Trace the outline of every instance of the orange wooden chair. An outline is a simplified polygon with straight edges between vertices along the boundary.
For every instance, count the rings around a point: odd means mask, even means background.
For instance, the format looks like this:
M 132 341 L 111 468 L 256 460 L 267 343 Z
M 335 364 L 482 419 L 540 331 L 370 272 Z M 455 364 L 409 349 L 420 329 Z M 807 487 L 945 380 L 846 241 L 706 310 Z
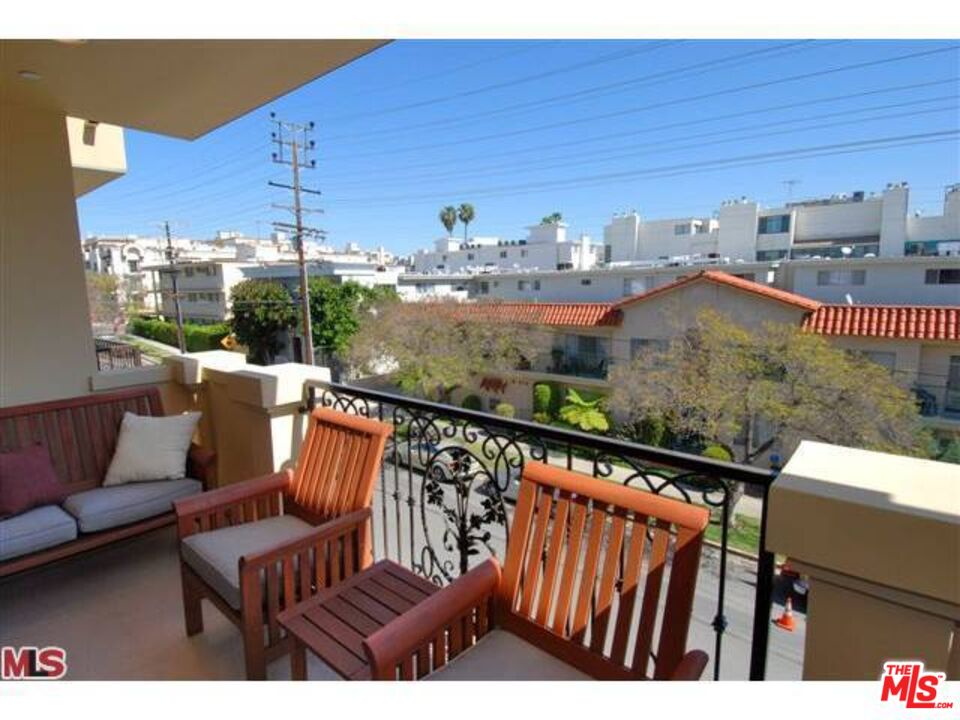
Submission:
M 703 651 L 685 652 L 704 529 L 708 521 L 707 509 L 538 463 L 528 463 L 524 470 L 503 570 L 495 559 L 488 560 L 379 630 L 363 644 L 375 679 L 500 680 L 589 679 L 699 679 L 709 659 Z M 666 595 L 652 672 L 648 672 L 662 587 L 667 574 Z
M 186 634 L 192 635 L 203 631 L 201 600 L 207 598 L 243 631 L 246 671 L 248 679 L 265 679 L 267 662 L 288 652 L 290 644 L 276 621 L 278 612 L 367 567 L 372 561 L 370 505 L 386 441 L 393 429 L 389 424 L 319 408 L 312 413 L 295 472 L 285 471 L 231 485 L 176 502 Z

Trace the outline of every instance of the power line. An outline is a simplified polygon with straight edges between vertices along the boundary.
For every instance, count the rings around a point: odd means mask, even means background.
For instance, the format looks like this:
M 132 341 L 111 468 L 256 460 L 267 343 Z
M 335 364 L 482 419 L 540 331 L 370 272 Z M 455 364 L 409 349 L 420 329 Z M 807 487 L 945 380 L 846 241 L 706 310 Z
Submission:
M 519 155 L 532 154 L 540 154 L 546 151 L 566 147 L 578 147 L 604 141 L 642 135 L 657 131 L 707 124 L 715 124 L 722 121 L 829 103 L 839 102 L 873 96 L 948 84 L 955 85 L 960 80 L 957 76 L 938 80 L 879 88 L 852 94 L 847 93 L 729 113 L 709 116 L 699 116 L 693 119 L 648 126 L 572 140 L 536 145 L 499 152 L 486 152 L 481 155 L 456 158 L 456 162 L 471 162 L 476 159 L 486 160 L 491 158 L 506 157 L 514 158 Z M 405 163 L 402 167 L 406 170 L 436 167 L 450 167 L 451 159 L 445 159 L 441 161 L 431 161 L 423 163 Z M 362 170 L 351 173 L 325 176 L 330 180 L 358 175 L 366 176 L 370 171 L 365 166 Z M 857 112 L 855 108 L 848 112 Z
M 904 54 L 881 59 L 838 66 L 831 68 L 772 79 L 675 99 L 589 116 L 513 130 L 422 145 L 393 148 L 388 151 L 369 153 L 351 153 L 349 157 L 358 158 L 436 149 L 437 148 L 499 139 L 588 123 L 679 105 L 699 102 L 703 100 L 770 87 L 782 84 L 807 80 L 833 74 L 898 62 L 960 49 L 960 45 L 951 45 L 946 47 Z M 339 159 L 337 155 L 329 159 Z
M 538 145 L 457 159 L 461 162 L 471 162 L 475 159 L 488 159 L 500 157 L 515 157 L 522 154 L 537 153 L 559 148 L 584 146 L 603 141 L 641 135 L 651 132 L 707 124 L 715 124 L 722 121 L 822 104 L 852 100 L 873 96 L 957 83 L 958 77 L 952 77 L 919 83 L 913 83 L 873 89 L 852 94 L 842 94 L 789 103 L 784 103 L 739 112 L 708 116 L 699 116 L 695 118 L 573 140 Z M 405 164 L 404 169 L 414 169 L 434 167 L 449 167 L 450 160 Z M 259 163 L 252 162 L 254 172 L 231 173 L 230 177 L 236 179 L 256 174 L 255 180 L 262 178 L 264 174 Z M 197 196 L 201 202 L 237 194 L 236 189 L 219 191 L 213 196 Z M 369 169 L 365 168 L 359 172 L 347 173 L 346 178 L 352 175 L 368 176 Z M 170 197 L 190 192 L 182 187 L 166 196 Z M 329 182 L 344 175 L 325 175 Z M 147 190 L 133 195 L 150 195 Z
M 821 157 L 853 151 L 857 152 L 883 148 L 946 141 L 959 135 L 956 128 L 936 132 L 869 139 L 819 146 L 790 149 L 704 161 L 586 176 L 554 181 L 497 186 L 490 188 L 458 189 L 446 188 L 430 195 L 356 198 L 334 198 L 329 201 L 345 203 L 379 204 L 389 202 L 407 202 L 420 199 L 433 200 L 453 194 L 473 197 L 486 196 L 506 192 L 520 192 L 534 190 L 581 187 L 643 176 L 665 177 L 688 172 L 700 172 L 712 169 L 723 169 L 780 160 L 808 157 Z
M 826 118 L 864 113 L 870 110 L 911 106 L 923 103 L 958 98 L 954 95 L 860 109 L 753 125 L 685 136 L 671 140 L 655 141 L 633 146 L 635 148 L 654 148 L 654 154 L 711 146 L 718 143 L 736 142 L 874 121 L 918 116 L 939 112 L 956 112 L 956 105 L 946 105 L 928 109 L 908 112 L 883 114 L 874 116 L 767 132 L 744 134 L 735 137 L 704 143 L 685 143 L 681 141 L 696 138 L 705 138 L 742 132 L 746 130 L 768 128 Z M 588 165 L 650 154 L 650 150 L 635 150 L 625 151 L 621 146 L 610 150 L 579 152 L 544 158 L 544 162 L 522 164 L 522 170 L 538 170 L 581 165 Z M 516 173 L 516 165 L 499 163 L 485 166 L 471 167 L 470 177 L 478 177 Z M 402 176 L 395 178 L 388 178 L 404 184 L 427 180 L 439 180 L 462 177 L 460 170 L 415 176 Z M 337 184 L 338 188 L 370 184 L 362 180 Z M 589 159 L 579 162 L 570 162 L 571 159 L 585 156 Z
M 634 89 L 637 84 L 646 87 L 726 69 L 752 63 L 781 55 L 815 48 L 808 45 L 814 41 L 794 41 L 780 44 L 772 47 L 738 53 L 727 57 L 693 64 L 617 82 L 592 86 L 579 90 L 477 113 L 361 133 L 348 133 L 330 136 L 328 140 L 349 139 L 353 141 L 371 136 L 377 136 L 431 127 L 479 123 L 492 116 L 524 112 L 563 102 L 569 104 Z M 816 45 L 817 49 L 844 41 L 832 41 Z
M 383 108 L 377 113 L 384 114 L 437 105 L 519 85 L 528 83 L 590 67 L 615 61 L 629 57 L 655 51 L 683 41 L 659 41 L 654 44 L 607 53 L 592 59 L 541 72 L 468 90 L 406 104 Z M 370 113 L 358 112 L 329 118 L 324 121 L 328 123 L 346 122 L 370 117 Z

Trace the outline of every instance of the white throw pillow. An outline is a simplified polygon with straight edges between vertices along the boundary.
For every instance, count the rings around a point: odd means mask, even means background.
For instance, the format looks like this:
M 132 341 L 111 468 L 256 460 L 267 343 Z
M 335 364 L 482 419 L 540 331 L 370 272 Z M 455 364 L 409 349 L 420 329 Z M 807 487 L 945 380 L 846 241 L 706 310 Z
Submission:
M 159 417 L 139 416 L 127 411 L 123 418 L 115 452 L 103 483 L 104 486 L 120 485 L 124 483 L 184 478 L 185 474 L 186 459 L 195 429 L 201 415 L 199 412 L 190 412 L 179 415 Z

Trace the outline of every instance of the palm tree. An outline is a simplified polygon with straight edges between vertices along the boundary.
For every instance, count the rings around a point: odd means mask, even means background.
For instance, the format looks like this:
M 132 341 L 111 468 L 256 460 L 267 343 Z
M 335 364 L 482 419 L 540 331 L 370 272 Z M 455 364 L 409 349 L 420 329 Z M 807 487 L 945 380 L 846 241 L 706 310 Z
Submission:
M 439 213 L 439 219 L 440 221 L 447 231 L 449 237 L 452 233 L 454 227 L 457 221 L 457 210 L 452 206 L 446 206 L 441 209 Z
M 469 224 L 475 219 L 475 209 L 470 203 L 462 203 L 457 210 L 458 218 L 464 225 L 464 240 L 467 241 L 467 233 Z
M 546 225 L 552 225 L 559 224 L 562 220 L 562 213 L 558 212 L 554 212 L 551 214 L 546 216 L 542 219 L 541 224 Z

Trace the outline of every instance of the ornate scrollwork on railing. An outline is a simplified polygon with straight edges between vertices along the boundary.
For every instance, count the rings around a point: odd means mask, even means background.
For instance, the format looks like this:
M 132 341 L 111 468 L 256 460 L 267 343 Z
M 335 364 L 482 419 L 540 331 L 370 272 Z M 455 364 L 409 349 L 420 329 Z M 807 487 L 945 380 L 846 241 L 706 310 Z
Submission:
M 463 574 L 485 556 L 502 556 L 509 531 L 509 502 L 515 501 L 526 461 L 555 462 L 564 458 L 570 468 L 613 482 L 711 508 L 711 523 L 720 529 L 718 548 L 704 557 L 716 578 L 717 597 L 711 625 L 715 636 L 713 676 L 718 679 L 722 641 L 728 623 L 724 610 L 730 522 L 745 483 L 764 493 L 762 512 L 766 512 L 765 494 L 774 477 L 761 471 L 607 438 L 595 438 L 547 426 L 541 429 L 527 423 L 462 410 L 369 389 L 321 385 L 311 388 L 311 403 L 393 423 L 395 431 L 387 445 L 381 479 L 380 525 L 375 527 L 376 541 L 384 556 L 399 561 L 437 584 L 444 584 Z M 762 677 L 773 575 L 773 559 L 760 545 L 753 627 L 755 638 L 751 656 L 751 677 Z
M 330 389 L 321 387 L 317 389 L 318 391 L 315 397 L 315 403 L 322 407 L 327 407 L 342 412 L 359 415 L 365 417 L 375 417 L 371 410 L 371 403 L 367 399 L 355 396 L 340 394 Z

